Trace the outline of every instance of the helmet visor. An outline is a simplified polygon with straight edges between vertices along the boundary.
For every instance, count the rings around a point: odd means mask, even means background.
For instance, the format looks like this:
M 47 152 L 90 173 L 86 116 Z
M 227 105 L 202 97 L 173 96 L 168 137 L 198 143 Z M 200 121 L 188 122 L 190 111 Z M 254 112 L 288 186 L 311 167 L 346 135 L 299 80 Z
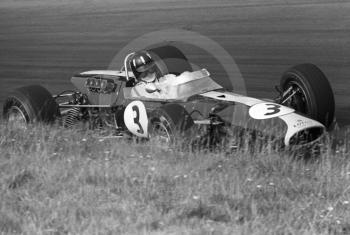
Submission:
M 142 73 L 148 70 L 150 70 L 154 67 L 155 63 L 154 62 L 150 62 L 150 63 L 137 67 L 136 70 L 137 72 Z

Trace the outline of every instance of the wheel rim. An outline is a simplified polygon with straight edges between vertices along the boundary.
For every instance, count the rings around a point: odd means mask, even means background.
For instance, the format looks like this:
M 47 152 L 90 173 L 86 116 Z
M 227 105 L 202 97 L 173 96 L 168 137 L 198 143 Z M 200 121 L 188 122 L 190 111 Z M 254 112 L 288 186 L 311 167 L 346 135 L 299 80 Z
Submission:
M 24 113 L 23 112 L 20 108 L 16 106 L 13 106 L 9 109 L 8 114 L 8 123 L 16 127 L 20 127 L 21 128 L 26 127 L 27 121 L 27 120 Z
M 168 146 L 171 142 L 171 135 L 168 129 L 164 123 L 160 121 L 156 121 L 152 123 L 150 138 L 158 144 L 162 146 Z
M 304 90 L 299 84 L 292 81 L 288 83 L 287 88 L 286 90 L 291 89 L 289 93 L 285 96 L 288 96 L 294 93 L 296 93 L 290 97 L 285 103 L 285 105 L 294 109 L 298 112 L 305 114 L 307 114 L 310 112 L 309 107 L 309 102 L 307 98 L 307 96 Z

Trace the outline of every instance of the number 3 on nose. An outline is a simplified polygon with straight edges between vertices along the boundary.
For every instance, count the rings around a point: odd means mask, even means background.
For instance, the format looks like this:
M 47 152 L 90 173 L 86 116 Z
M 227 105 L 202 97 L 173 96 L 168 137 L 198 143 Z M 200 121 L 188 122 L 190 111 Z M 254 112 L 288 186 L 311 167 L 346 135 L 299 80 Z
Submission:
M 294 112 L 294 109 L 280 105 L 280 104 L 263 102 L 253 105 L 249 110 L 249 116 L 255 119 L 268 119 L 277 117 L 285 115 Z

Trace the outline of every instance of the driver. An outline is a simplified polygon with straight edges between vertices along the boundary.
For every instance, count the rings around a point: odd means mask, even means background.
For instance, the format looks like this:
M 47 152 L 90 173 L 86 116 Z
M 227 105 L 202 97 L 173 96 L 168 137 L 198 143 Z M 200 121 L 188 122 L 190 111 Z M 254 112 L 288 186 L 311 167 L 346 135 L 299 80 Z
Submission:
M 140 82 L 149 83 L 153 83 L 157 81 L 158 81 L 158 75 L 156 65 L 154 61 L 149 53 L 144 51 L 142 51 L 135 54 L 131 62 L 132 66 L 137 73 L 138 74 L 135 74 L 136 79 L 138 84 Z

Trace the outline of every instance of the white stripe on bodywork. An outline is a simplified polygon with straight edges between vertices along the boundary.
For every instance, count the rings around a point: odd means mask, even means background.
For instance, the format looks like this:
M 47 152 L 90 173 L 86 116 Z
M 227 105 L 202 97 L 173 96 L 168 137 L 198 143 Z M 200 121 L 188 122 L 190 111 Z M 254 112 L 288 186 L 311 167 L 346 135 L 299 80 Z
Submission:
M 256 104 L 264 102 L 264 101 L 254 98 L 244 96 L 230 92 L 223 92 L 211 91 L 201 94 L 201 96 L 202 96 L 215 99 L 218 100 L 226 101 L 235 102 L 247 105 L 248 106 L 252 106 Z
M 88 71 L 80 73 L 82 75 L 104 75 L 119 76 L 124 77 L 126 76 L 125 71 L 106 70 L 96 70 L 92 71 Z M 129 77 L 133 77 L 135 75 L 130 71 L 128 72 L 129 76 Z

